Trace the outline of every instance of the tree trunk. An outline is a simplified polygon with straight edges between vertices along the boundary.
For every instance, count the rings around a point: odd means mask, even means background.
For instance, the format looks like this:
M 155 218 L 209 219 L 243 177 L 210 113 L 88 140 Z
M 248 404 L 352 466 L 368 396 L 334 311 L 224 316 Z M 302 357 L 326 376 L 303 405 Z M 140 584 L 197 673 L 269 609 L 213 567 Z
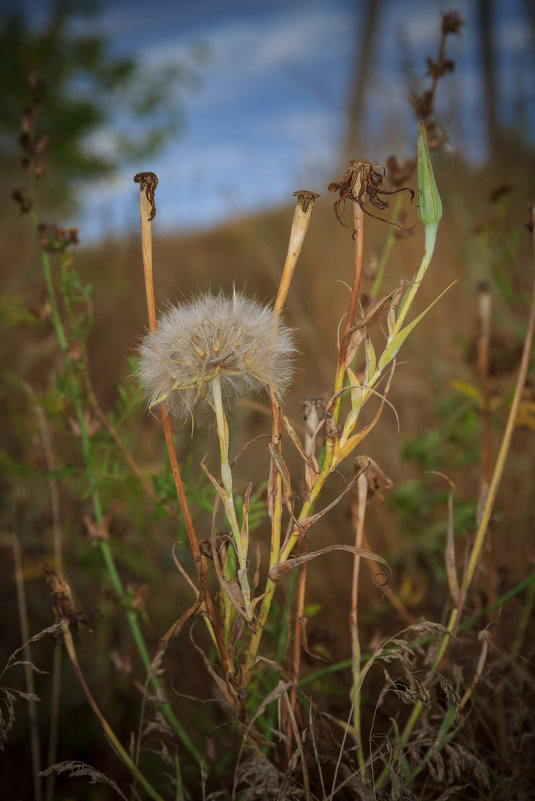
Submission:
M 381 0 L 355 0 L 356 11 L 355 16 L 355 54 L 347 116 L 347 125 L 345 137 L 341 149 L 341 154 L 344 166 L 351 159 L 362 157 L 362 121 L 365 117 L 365 97 L 369 71 L 373 58 L 375 34 L 381 5 Z

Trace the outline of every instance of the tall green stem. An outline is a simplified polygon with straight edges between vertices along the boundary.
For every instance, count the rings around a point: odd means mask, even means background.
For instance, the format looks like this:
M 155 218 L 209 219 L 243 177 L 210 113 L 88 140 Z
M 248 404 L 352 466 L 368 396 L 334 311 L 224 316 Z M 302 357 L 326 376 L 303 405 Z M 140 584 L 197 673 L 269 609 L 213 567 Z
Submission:
M 396 226 L 401 210 L 403 199 L 400 193 L 395 200 L 391 218 L 391 225 L 383 249 L 377 270 L 370 292 L 370 297 L 373 299 L 377 298 L 381 286 L 388 261 L 395 239 L 395 234 Z
M 247 573 L 247 557 L 248 545 L 247 526 L 243 524 L 241 532 L 238 524 L 233 495 L 232 474 L 228 458 L 229 443 L 228 426 L 223 408 L 220 377 L 217 373 L 211 381 L 220 450 L 221 476 L 224 493 L 223 500 L 227 516 L 232 532 L 238 560 L 238 569 L 237 574 L 243 597 L 245 612 L 248 620 L 252 620 L 253 616 L 251 605 L 250 592 Z

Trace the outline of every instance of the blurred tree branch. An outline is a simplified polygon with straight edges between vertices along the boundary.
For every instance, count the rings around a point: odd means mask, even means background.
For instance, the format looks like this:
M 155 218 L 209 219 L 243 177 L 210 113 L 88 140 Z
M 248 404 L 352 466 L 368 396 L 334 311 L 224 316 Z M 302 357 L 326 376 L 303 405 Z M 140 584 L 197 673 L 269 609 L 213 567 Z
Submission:
M 45 184 L 47 202 L 61 205 L 72 203 L 74 187 L 78 181 L 100 178 L 131 162 L 155 153 L 171 138 L 179 134 L 184 125 L 183 94 L 198 85 L 198 67 L 207 53 L 200 47 L 186 60 L 169 62 L 156 67 L 148 67 L 132 57 L 117 56 L 112 53 L 108 39 L 99 29 L 98 17 L 101 6 L 98 0 L 50 0 L 43 23 L 36 25 L 24 9 L 9 10 L 0 20 L 0 90 L 3 100 L 3 112 L 0 118 L 0 143 L 4 165 L 18 156 L 21 107 L 29 102 L 27 79 L 30 70 L 34 70 L 46 99 L 40 115 L 40 128 L 49 136 L 46 148 L 47 172 L 53 179 Z

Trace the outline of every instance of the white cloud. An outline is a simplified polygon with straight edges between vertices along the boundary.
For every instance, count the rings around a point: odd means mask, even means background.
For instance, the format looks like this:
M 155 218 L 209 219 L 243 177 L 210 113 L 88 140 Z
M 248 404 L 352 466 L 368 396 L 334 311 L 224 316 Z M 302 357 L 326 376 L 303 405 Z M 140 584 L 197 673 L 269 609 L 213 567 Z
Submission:
M 339 7 L 323 4 L 308 12 L 305 4 L 297 7 L 291 5 L 264 19 L 261 23 L 255 18 L 236 18 L 223 25 L 215 27 L 207 26 L 201 37 L 180 35 L 162 45 L 147 47 L 141 55 L 148 65 L 187 58 L 192 46 L 200 41 L 208 46 L 211 55 L 202 71 L 202 88 L 191 101 L 195 106 L 218 104 L 252 93 L 258 81 L 297 62 L 304 63 L 309 59 L 311 63 L 334 58 L 340 51 L 340 42 L 345 39 L 344 33 L 347 29 L 348 13 Z

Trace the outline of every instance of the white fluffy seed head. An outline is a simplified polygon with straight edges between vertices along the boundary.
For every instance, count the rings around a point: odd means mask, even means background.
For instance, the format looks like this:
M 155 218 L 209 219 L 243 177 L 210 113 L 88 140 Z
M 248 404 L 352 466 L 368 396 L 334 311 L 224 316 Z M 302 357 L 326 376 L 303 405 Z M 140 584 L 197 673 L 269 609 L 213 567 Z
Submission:
M 143 338 L 140 348 L 139 374 L 148 395 L 150 408 L 165 401 L 170 412 L 184 421 L 204 422 L 210 419 L 213 378 L 219 377 L 223 399 L 226 406 L 238 397 L 268 384 L 273 386 L 280 400 L 290 381 L 295 347 L 290 329 L 277 320 L 271 308 L 234 292 L 232 296 L 205 294 L 192 301 L 173 306 L 161 316 L 156 329 Z

